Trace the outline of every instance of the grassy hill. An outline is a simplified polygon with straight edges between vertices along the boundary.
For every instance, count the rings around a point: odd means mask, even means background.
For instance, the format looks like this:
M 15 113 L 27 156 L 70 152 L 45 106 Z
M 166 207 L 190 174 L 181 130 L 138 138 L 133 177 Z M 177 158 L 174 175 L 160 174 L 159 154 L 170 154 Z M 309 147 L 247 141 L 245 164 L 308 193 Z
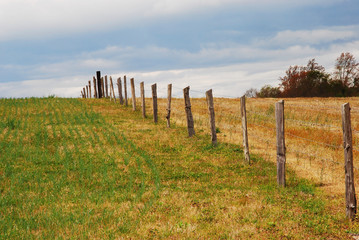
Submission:
M 26 99 L 0 99 L 0 239 L 57 239 L 113 239 L 117 238 L 150 239 L 184 238 L 199 239 L 352 239 L 351 234 L 359 233 L 359 225 L 346 220 L 344 208 L 338 199 L 320 187 L 317 182 L 299 177 L 295 171 L 289 169 L 287 175 L 288 188 L 278 189 L 276 182 L 276 165 L 271 161 L 252 155 L 253 162 L 250 166 L 245 164 L 241 147 L 237 144 L 222 140 L 216 148 L 211 145 L 209 135 L 199 127 L 196 137 L 188 138 L 186 129 L 178 121 L 168 130 L 164 121 L 154 124 L 151 118 L 143 119 L 139 111 L 134 112 L 128 107 L 120 106 L 107 100 L 89 99 L 30 98 Z

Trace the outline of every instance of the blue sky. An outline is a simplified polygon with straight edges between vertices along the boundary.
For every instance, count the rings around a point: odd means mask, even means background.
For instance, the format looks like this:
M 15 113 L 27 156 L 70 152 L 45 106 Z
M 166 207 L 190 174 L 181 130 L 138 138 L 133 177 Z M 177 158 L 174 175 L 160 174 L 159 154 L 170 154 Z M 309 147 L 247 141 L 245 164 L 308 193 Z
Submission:
M 249 88 L 259 88 L 266 84 L 277 85 L 279 77 L 284 75 L 286 69 L 291 65 L 305 65 L 309 59 L 314 58 L 331 73 L 336 59 L 342 52 L 351 52 L 359 61 L 359 1 L 355 0 L 226 0 L 135 0 L 128 1 L 110 0 L 0 0 L 0 97 L 16 97 L 57 95 L 63 97 L 78 97 L 80 90 L 90 80 L 97 70 L 116 78 L 125 74 L 130 77 L 134 77 L 137 83 L 144 81 L 149 91 L 151 83 L 158 83 L 159 93 L 164 95 L 167 83 L 172 83 L 178 90 L 176 94 L 181 95 L 180 89 L 188 85 L 200 92 L 193 92 L 193 96 L 202 96 L 206 90 L 213 88 L 214 96 L 240 96 Z

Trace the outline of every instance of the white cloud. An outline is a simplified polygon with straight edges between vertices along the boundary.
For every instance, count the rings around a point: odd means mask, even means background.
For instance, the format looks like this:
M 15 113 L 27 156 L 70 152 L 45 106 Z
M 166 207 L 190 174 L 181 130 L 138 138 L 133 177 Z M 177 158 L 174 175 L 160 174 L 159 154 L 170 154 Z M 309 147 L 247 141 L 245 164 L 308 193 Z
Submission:
M 257 41 L 256 44 L 262 46 L 279 46 L 281 47 L 296 44 L 304 45 L 308 44 L 312 45 L 330 43 L 334 41 L 341 40 L 348 40 L 359 37 L 359 25 L 353 25 L 351 26 L 340 26 L 321 29 L 309 30 L 300 30 L 296 31 L 290 30 L 282 31 L 277 33 L 276 36 L 270 39 L 262 39 Z
M 0 0 L 0 41 L 19 39 L 46 38 L 66 34 L 71 34 L 92 31 L 102 31 L 111 28 L 135 25 L 153 18 L 160 18 L 164 16 L 171 16 L 206 11 L 211 10 L 215 11 L 219 8 L 244 7 L 265 8 L 288 7 L 292 8 L 297 6 L 316 5 L 326 4 L 341 1 L 337 0 L 326 1 L 322 0 L 312 1 L 277 0 L 273 1 L 261 0 L 257 0 L 253 1 L 249 0 L 133 0 L 129 1 L 123 0 L 45 0 Z

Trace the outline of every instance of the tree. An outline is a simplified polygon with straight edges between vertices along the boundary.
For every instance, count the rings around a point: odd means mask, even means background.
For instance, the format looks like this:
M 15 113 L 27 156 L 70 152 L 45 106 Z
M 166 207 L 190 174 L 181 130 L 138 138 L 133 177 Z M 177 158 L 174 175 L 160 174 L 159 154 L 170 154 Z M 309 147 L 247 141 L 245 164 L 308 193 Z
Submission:
M 282 96 L 285 97 L 304 97 L 325 96 L 326 91 L 322 91 L 328 88 L 328 83 L 329 75 L 325 71 L 324 67 L 315 62 L 315 58 L 308 61 L 307 66 L 290 66 L 286 73 L 285 77 L 280 77 L 281 82 Z
M 350 88 L 353 87 L 358 88 L 359 86 L 359 64 L 351 53 L 347 52 L 345 53 L 341 53 L 340 57 L 337 58 L 335 66 L 334 79 L 334 80 L 338 80 L 340 81 L 346 86 Z
M 275 98 L 280 96 L 281 92 L 279 88 L 280 87 L 273 87 L 269 85 L 265 85 L 265 86 L 261 88 L 261 90 L 257 93 L 257 97 L 266 98 Z
M 247 90 L 244 95 L 249 98 L 257 97 L 258 92 L 257 89 L 251 88 Z

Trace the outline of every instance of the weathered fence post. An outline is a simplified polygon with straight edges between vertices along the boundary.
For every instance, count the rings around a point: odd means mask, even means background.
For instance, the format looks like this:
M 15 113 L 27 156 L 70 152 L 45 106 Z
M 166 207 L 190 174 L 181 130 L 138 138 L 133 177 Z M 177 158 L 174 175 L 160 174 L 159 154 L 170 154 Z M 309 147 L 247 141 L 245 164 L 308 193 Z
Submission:
M 102 85 L 101 76 L 101 72 L 99 71 L 95 72 L 97 73 L 97 77 L 98 89 L 97 87 L 98 91 L 98 98 L 102 98 L 103 94 L 102 96 Z
M 121 78 L 119 77 L 117 80 L 118 90 L 119 94 L 120 104 L 123 105 L 123 101 L 122 90 Z
M 144 82 L 141 82 L 140 85 L 141 96 L 141 100 L 142 114 L 143 118 L 146 118 L 146 114 L 145 101 L 145 95 Z
M 96 85 L 97 81 L 95 77 L 93 76 L 94 90 L 94 97 L 97 98 L 98 98 L 97 90 L 97 86 L 96 88 L 97 84 Z
M 89 94 L 90 98 L 92 98 L 91 87 L 91 81 L 88 81 L 89 85 Z
M 206 97 L 209 113 L 209 120 L 211 132 L 211 135 L 212 145 L 217 145 L 217 139 L 215 121 L 215 115 L 213 99 L 212 89 L 211 89 L 206 92 Z
M 189 86 L 183 89 L 185 105 L 185 108 L 187 120 L 187 125 L 189 137 L 195 135 L 194 124 L 193 117 L 191 109 L 191 106 L 189 92 L 190 88 Z
M 349 103 L 347 103 L 342 105 L 342 120 L 343 136 L 343 140 L 345 167 L 345 188 L 346 210 L 346 215 L 349 219 L 353 220 L 356 214 L 357 208 L 356 196 L 355 192 L 354 179 L 353 153 L 352 138 L 351 119 L 350 114 L 350 107 Z
M 242 123 L 243 139 L 243 143 L 245 159 L 248 164 L 250 164 L 250 158 L 248 140 L 247 122 L 246 111 L 246 101 L 245 96 L 242 96 L 240 100 L 241 100 L 241 113 Z
M 89 89 L 87 84 L 86 87 L 86 98 L 89 98 Z
M 105 88 L 104 83 L 104 79 L 105 78 L 101 77 L 102 91 L 102 97 L 106 97 L 105 94 Z
M 152 88 L 152 92 L 153 106 L 153 119 L 156 124 L 158 121 L 158 113 L 157 96 L 157 86 L 158 85 L 154 84 L 150 87 Z
M 105 83 L 106 97 L 109 97 L 108 92 L 108 79 L 106 74 L 104 78 L 105 78 Z
M 130 79 L 131 85 L 132 101 L 132 106 L 134 112 L 136 109 L 136 102 L 135 89 L 134 78 L 132 78 Z
M 83 90 L 84 98 L 86 98 L 86 90 L 84 86 Z
M 286 155 L 285 138 L 284 134 L 285 134 L 284 112 L 284 101 L 282 100 L 275 104 L 276 127 L 276 132 L 277 142 L 276 140 L 277 148 L 277 182 L 279 186 L 284 187 L 285 187 L 286 183 L 285 171 Z
M 171 106 L 172 90 L 172 84 L 168 84 L 168 94 L 167 99 L 168 97 L 167 110 L 166 108 L 167 112 L 166 118 L 167 120 L 167 125 L 168 129 L 170 126 L 170 122 Z
M 127 89 L 126 76 L 125 74 L 124 79 L 124 88 L 125 102 L 125 106 L 128 106 Z
M 112 91 L 113 98 L 115 103 L 116 103 L 116 98 L 113 85 L 112 76 L 110 76 L 110 93 Z

